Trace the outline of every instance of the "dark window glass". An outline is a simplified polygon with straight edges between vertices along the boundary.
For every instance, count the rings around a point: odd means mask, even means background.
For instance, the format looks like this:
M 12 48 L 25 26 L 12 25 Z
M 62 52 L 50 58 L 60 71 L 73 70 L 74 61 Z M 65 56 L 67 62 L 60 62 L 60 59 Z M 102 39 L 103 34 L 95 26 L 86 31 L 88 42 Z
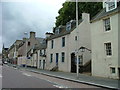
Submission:
M 65 53 L 63 51 L 61 54 L 62 58 L 61 56 L 62 60 L 63 63 L 65 59 Z
M 53 61 L 53 54 L 50 54 L 50 63 L 54 62 Z
M 51 47 L 53 50 L 54 41 L 52 39 L 51 43 Z
M 66 46 L 65 45 L 65 37 L 62 37 L 62 47 Z
M 104 20 L 105 27 L 105 31 L 107 31 L 111 30 L 110 23 L 110 18 Z

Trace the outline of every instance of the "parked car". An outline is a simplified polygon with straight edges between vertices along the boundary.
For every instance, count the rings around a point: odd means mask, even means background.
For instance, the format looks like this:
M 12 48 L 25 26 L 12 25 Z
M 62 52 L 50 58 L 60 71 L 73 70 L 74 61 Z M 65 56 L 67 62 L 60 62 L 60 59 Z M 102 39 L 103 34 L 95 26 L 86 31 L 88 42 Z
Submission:
M 13 67 L 16 68 L 17 68 L 17 65 L 14 64 Z
M 7 64 L 9 62 L 5 61 L 4 64 Z

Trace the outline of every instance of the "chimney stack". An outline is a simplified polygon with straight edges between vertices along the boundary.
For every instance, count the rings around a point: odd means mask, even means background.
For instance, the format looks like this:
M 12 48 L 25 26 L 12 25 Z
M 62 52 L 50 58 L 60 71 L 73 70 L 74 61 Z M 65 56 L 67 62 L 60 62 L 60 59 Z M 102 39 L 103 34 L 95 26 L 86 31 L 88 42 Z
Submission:
M 30 38 L 35 38 L 35 32 L 31 31 L 30 34 Z
M 87 13 L 82 13 L 82 19 L 84 20 L 88 20 L 86 21 L 90 22 L 90 15 Z
M 52 33 L 47 32 L 47 33 L 45 34 L 47 39 L 49 37 L 54 34 Z

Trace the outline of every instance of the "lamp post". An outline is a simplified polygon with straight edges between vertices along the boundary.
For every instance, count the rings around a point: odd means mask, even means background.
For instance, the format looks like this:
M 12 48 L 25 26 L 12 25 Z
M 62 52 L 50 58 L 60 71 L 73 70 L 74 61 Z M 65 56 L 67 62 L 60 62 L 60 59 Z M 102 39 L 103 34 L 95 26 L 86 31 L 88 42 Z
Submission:
M 76 54 L 75 52 L 76 56 L 75 54 L 77 61 L 76 71 L 77 73 L 77 78 L 79 75 L 78 76 L 79 72 L 79 67 L 78 54 L 78 0 L 76 0 L 76 34 L 77 38 L 76 45 Z
M 26 63 L 25 67 L 27 68 L 27 43 L 28 33 L 26 32 L 24 32 L 24 34 L 26 37 Z
M 87 50 L 91 53 L 91 50 L 85 47 L 82 46 L 78 49 L 82 52 L 86 52 L 84 51 Z

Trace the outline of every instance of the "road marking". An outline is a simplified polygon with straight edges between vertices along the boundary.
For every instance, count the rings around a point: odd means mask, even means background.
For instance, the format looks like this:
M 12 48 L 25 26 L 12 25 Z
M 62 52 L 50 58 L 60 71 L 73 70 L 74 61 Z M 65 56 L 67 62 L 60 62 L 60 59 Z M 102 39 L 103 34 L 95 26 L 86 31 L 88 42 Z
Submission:
M 2 75 L 0 73 L 0 78 L 2 78 Z
M 59 85 L 52 85 L 58 88 L 69 88 L 64 86 Z
M 22 74 L 30 77 L 32 75 L 25 73 Z

